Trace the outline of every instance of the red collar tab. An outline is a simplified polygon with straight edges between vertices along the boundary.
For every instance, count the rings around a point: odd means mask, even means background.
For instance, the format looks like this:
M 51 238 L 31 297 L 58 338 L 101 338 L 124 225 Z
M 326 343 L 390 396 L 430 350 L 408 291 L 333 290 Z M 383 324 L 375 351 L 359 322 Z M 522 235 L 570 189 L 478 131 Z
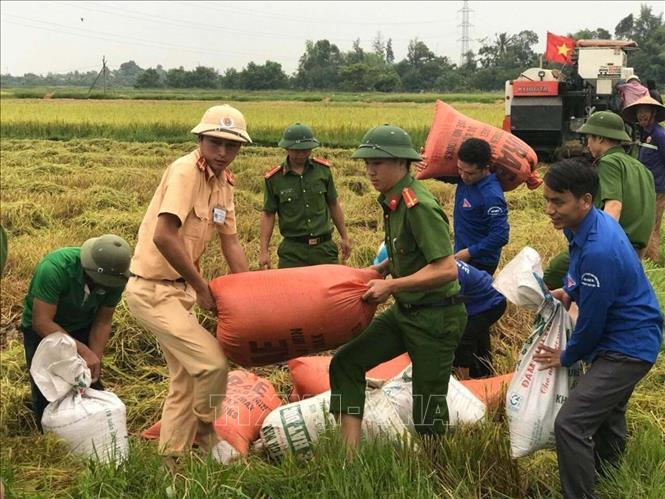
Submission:
M 204 157 L 202 155 L 197 161 L 196 165 L 199 171 L 204 172 L 206 177 L 206 181 L 210 179 L 213 175 L 214 177 L 214 172 L 210 169 Z
M 230 185 L 233 186 L 235 185 L 235 178 L 233 174 L 228 170 L 224 170 L 224 174 L 226 182 Z
M 419 200 L 412 189 L 406 186 L 402 191 L 402 197 L 406 204 L 407 208 L 411 208 L 418 204 Z
M 316 163 L 327 167 L 329 168 L 333 166 L 332 165 L 328 160 L 318 157 L 315 157 L 311 158 L 311 160 Z
M 386 204 L 391 211 L 395 211 L 396 210 L 398 206 L 400 201 L 400 197 L 398 195 L 394 195 L 386 199 Z
M 277 165 L 277 166 L 270 170 L 264 174 L 264 178 L 268 179 L 269 178 L 270 178 L 278 172 L 279 172 L 282 167 L 281 165 Z

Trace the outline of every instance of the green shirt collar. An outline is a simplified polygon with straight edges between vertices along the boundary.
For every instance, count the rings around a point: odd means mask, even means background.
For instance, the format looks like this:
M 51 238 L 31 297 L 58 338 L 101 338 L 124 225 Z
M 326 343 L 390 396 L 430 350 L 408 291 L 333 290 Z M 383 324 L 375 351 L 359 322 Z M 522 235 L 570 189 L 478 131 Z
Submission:
M 624 149 L 619 145 L 612 147 L 603 153 L 598 159 L 599 160 L 608 155 L 616 153 L 625 153 Z
M 285 175 L 290 172 L 292 172 L 287 156 L 282 163 L 282 174 Z M 309 157 L 306 161 L 305 166 L 303 171 L 303 175 L 309 168 L 310 170 L 313 166 Z M 298 175 L 299 174 L 294 173 L 294 174 Z
M 396 184 L 386 193 L 381 193 L 378 197 L 379 203 L 383 204 L 394 210 L 400 202 L 403 188 L 410 186 L 414 181 L 414 179 L 408 171 L 403 178 Z

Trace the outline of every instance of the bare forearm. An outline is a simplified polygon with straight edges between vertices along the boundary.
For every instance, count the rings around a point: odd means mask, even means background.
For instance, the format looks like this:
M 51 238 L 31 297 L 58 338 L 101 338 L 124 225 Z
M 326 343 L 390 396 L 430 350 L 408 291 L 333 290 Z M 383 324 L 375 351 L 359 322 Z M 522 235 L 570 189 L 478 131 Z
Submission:
M 236 235 L 231 236 L 222 236 L 221 240 L 222 242 L 222 251 L 232 273 L 240 273 L 249 271 L 249 268 L 245 253 Z
M 264 251 L 268 251 L 270 242 L 274 228 L 275 220 L 275 214 L 263 211 L 261 215 L 260 224 L 260 249 Z
M 604 204 L 603 210 L 609 215 L 617 221 L 619 221 L 621 215 L 622 207 L 622 202 L 617 200 L 607 200 Z
M 33 321 L 32 328 L 42 339 L 54 333 L 58 333 L 58 332 L 72 336 L 58 324 L 51 320 L 42 320 L 38 321 Z M 80 352 L 88 347 L 80 341 L 73 338 L 77 346 L 77 352 L 81 353 Z
M 342 210 L 341 205 L 338 200 L 336 200 L 329 204 L 330 211 L 333 222 L 339 233 L 341 238 L 345 239 L 348 237 L 345 225 L 344 215 Z
M 101 360 L 102 355 L 111 333 L 111 324 L 95 324 L 91 329 L 90 334 L 89 347 Z
M 68 334 L 63 328 L 51 319 L 47 319 L 37 320 L 33 318 L 32 328 L 39 336 L 43 338 L 51 334 L 56 332 L 60 332 Z

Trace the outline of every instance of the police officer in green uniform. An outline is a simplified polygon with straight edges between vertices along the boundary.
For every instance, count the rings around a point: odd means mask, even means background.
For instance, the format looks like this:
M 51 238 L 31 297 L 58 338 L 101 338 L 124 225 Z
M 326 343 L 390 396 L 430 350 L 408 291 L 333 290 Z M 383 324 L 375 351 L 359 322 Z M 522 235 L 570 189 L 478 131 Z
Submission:
M 384 125 L 369 130 L 352 158 L 365 160 L 367 176 L 376 190 L 380 192 L 378 199 L 384 214 L 385 241 L 389 258 L 375 267 L 383 276 L 391 273 L 392 279 L 378 279 L 370 281 L 363 299 L 371 303 L 384 303 L 392 294 L 396 302 L 374 319 L 365 331 L 337 351 L 330 365 L 331 400 L 330 412 L 340 415 L 342 435 L 350 450 L 358 445 L 365 401 L 366 371 L 405 352 L 409 353 L 413 366 L 413 419 L 416 430 L 423 435 L 437 435 L 443 432 L 448 421 L 446 398 L 454 354 L 466 324 L 468 314 L 459 296 L 459 285 L 448 220 L 439 203 L 424 185 L 410 176 L 410 162 L 421 160 L 406 132 L 399 127 Z
M 309 127 L 296 122 L 286 129 L 278 145 L 286 149 L 287 157 L 282 163 L 265 174 L 264 203 L 261 217 L 259 265 L 261 269 L 270 268 L 269 245 L 275 222 L 275 215 L 278 215 L 280 233 L 284 238 L 278 249 L 279 268 L 285 268 L 338 263 L 338 249 L 332 238 L 333 222 L 340 235 L 340 245 L 344 262 L 350 256 L 351 247 L 344 221 L 344 217 L 328 162 L 319 158 L 310 158 L 311 150 L 321 145 Z
M 599 192 L 594 201 L 595 207 L 602 210 L 618 221 L 640 258 L 644 256 L 655 221 L 655 187 L 653 175 L 642 163 L 625 152 L 621 146 L 621 142 L 627 142 L 631 140 L 624 128 L 623 118 L 610 111 L 600 111 L 591 115 L 585 124 L 578 131 L 586 136 L 588 149 L 595 160 L 595 166 L 599 179 Z M 554 257 L 544 275 L 544 281 L 551 290 L 561 288 L 569 265 L 569 254 L 565 251 Z
M 102 355 L 110 335 L 113 315 L 129 277 L 129 268 L 132 252 L 127 242 L 118 236 L 109 234 L 89 239 L 80 247 L 67 247 L 56 250 L 45 256 L 36 267 L 25 299 L 21 325 L 28 369 L 29 370 L 36 350 L 41 340 L 49 334 L 60 332 L 70 335 L 76 342 L 78 354 L 85 360 L 91 374 L 93 388 L 104 389 L 99 381 Z M 32 395 L 32 409 L 40 430 L 42 414 L 48 402 L 30 376 Z

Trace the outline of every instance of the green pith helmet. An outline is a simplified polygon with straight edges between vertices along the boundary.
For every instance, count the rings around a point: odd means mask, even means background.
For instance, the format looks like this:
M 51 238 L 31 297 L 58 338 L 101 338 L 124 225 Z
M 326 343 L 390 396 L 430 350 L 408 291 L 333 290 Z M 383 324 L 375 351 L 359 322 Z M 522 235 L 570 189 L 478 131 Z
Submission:
M 386 124 L 370 129 L 365 135 L 360 145 L 353 155 L 352 159 L 403 159 L 411 161 L 419 161 L 423 160 L 413 147 L 412 141 L 407 132 L 396 126 Z
M 295 123 L 286 128 L 281 139 L 278 144 L 278 146 L 286 149 L 309 150 L 320 146 L 320 142 L 315 138 L 312 129 L 305 125 L 300 123 Z
M 618 115 L 610 111 L 599 111 L 592 114 L 585 123 L 577 132 L 587 135 L 592 135 L 628 142 L 632 140 L 625 130 L 623 119 Z
M 121 287 L 125 286 L 130 275 L 129 269 L 132 252 L 127 242 L 119 237 L 111 234 L 107 234 L 102 236 L 89 239 L 81 246 L 80 253 L 81 264 L 87 275 L 97 284 L 107 287 Z

